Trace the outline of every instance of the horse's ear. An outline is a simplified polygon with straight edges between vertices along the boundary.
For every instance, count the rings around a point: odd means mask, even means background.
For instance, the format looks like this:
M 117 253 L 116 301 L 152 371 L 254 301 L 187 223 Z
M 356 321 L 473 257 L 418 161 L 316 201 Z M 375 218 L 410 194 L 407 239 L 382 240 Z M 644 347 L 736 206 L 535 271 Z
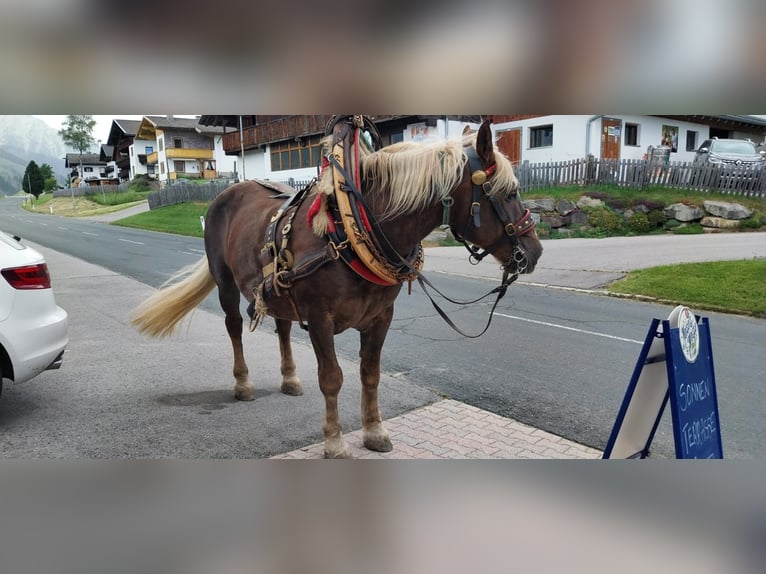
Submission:
M 475 148 L 485 168 L 495 164 L 494 147 L 490 120 L 485 120 L 480 126 L 476 140 Z

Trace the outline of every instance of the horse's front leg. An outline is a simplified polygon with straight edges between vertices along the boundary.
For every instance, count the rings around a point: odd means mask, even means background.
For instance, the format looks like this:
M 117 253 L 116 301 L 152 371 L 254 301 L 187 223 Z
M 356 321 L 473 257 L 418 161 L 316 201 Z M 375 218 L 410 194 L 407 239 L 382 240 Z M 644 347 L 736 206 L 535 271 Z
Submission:
M 394 449 L 388 434 L 383 425 L 378 403 L 378 388 L 380 377 L 380 360 L 382 347 L 393 316 L 393 304 L 377 320 L 373 326 L 361 333 L 360 360 L 360 373 L 362 385 L 361 413 L 363 429 L 363 442 L 366 448 L 380 452 L 388 452 Z
M 292 352 L 290 336 L 292 321 L 283 319 L 275 319 L 279 343 L 281 358 L 281 373 L 282 377 L 281 388 L 281 392 L 288 395 L 298 396 L 303 394 L 303 389 L 300 380 L 297 375 Z
M 336 357 L 334 346 L 334 326 L 329 316 L 325 313 L 317 312 L 315 316 L 309 316 L 308 327 L 309 333 L 316 356 L 318 365 L 318 377 L 320 389 L 324 396 L 326 405 L 325 416 L 323 427 L 325 458 L 350 458 L 350 453 L 342 434 L 339 418 L 337 398 L 343 382 L 343 374 Z

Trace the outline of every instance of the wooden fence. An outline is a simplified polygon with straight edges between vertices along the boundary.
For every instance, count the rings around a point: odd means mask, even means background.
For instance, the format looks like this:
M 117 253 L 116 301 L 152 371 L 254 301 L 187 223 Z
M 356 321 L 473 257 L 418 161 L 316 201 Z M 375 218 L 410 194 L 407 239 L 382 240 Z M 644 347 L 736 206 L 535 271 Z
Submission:
M 148 198 L 148 202 L 150 209 L 187 202 L 207 202 L 211 201 L 224 190 L 232 185 L 229 181 L 223 180 L 214 180 L 209 183 L 203 184 L 198 184 L 181 182 L 170 184 L 159 190 L 149 194 Z M 312 180 L 291 180 L 281 182 L 289 185 L 296 189 L 300 189 L 309 183 Z
M 522 192 L 549 187 L 577 185 L 611 184 L 626 188 L 641 189 L 651 186 L 695 190 L 753 197 L 766 197 L 766 169 L 753 170 L 746 168 L 695 165 L 690 162 L 670 162 L 666 164 L 643 160 L 607 160 L 589 157 L 570 161 L 532 164 L 524 162 L 514 168 Z
M 117 185 L 93 186 L 87 186 L 68 188 L 58 189 L 53 191 L 53 197 L 71 197 L 72 195 L 79 197 L 93 195 L 110 194 L 128 192 L 128 181 Z

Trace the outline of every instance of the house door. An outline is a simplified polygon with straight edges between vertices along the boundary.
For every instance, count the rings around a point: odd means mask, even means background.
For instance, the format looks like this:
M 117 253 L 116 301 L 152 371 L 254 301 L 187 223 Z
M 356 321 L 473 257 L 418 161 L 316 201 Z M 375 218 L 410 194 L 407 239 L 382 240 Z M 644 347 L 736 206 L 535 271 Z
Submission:
M 516 128 L 503 131 L 498 133 L 497 142 L 498 149 L 510 160 L 514 167 L 517 167 L 521 161 L 521 128 Z
M 622 121 L 614 118 L 602 118 L 601 127 L 601 159 L 609 159 L 620 160 L 621 134 Z

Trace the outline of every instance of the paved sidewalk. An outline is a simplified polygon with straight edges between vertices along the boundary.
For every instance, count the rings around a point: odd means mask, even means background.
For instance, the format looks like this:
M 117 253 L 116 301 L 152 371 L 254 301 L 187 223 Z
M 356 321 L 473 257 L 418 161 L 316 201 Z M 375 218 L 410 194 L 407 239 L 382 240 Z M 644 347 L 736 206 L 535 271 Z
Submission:
M 384 421 L 395 448 L 390 453 L 379 453 L 370 451 L 363 447 L 361 430 L 343 434 L 353 457 L 363 459 L 600 459 L 602 452 L 527 425 L 454 400 L 443 400 Z M 318 443 L 272 457 L 276 459 L 312 459 L 323 458 L 323 443 Z

